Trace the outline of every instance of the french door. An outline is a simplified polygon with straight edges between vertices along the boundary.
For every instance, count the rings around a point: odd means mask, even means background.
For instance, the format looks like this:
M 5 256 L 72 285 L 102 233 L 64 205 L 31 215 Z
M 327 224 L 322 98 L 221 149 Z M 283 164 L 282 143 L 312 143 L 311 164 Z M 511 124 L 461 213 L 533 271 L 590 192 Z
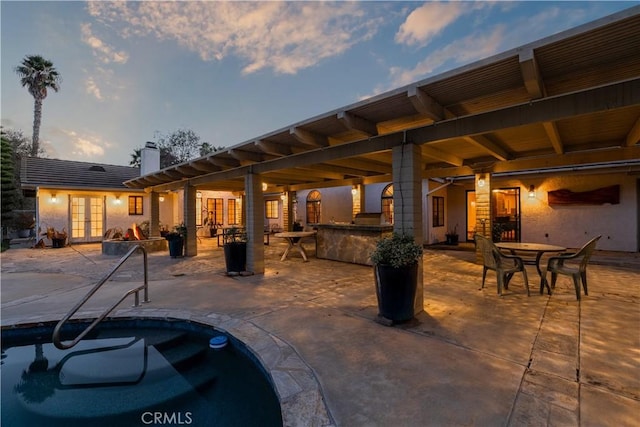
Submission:
M 104 233 L 104 200 L 102 197 L 80 196 L 71 196 L 71 228 L 70 241 L 75 243 L 82 242 L 92 242 L 101 241 Z

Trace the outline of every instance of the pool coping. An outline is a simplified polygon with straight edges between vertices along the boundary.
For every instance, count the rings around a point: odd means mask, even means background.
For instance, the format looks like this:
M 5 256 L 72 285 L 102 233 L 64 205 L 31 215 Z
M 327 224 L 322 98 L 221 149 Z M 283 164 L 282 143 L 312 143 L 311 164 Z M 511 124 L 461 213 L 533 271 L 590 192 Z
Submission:
M 131 307 L 119 309 L 106 319 L 131 319 L 174 320 L 192 322 L 212 327 L 221 332 L 229 334 L 243 343 L 252 354 L 260 363 L 270 378 L 280 403 L 283 426 L 326 426 L 331 427 L 335 425 L 324 399 L 320 384 L 314 371 L 302 358 L 293 347 L 281 339 L 249 321 L 215 313 L 169 309 L 151 309 Z M 64 313 L 29 316 L 17 323 L 9 325 L 2 325 L 2 330 L 41 325 L 45 323 L 60 321 Z M 101 311 L 83 311 L 74 316 L 73 321 L 93 320 L 100 315 Z

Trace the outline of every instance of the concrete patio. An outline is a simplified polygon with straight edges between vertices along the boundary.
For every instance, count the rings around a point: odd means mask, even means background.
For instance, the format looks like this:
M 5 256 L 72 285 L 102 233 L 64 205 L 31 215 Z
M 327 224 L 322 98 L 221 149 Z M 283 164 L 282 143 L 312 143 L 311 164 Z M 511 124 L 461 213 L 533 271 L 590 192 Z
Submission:
M 553 296 L 538 294 L 538 277 L 533 267 L 528 267 L 532 293 L 528 298 L 520 277 L 516 276 L 503 297 L 496 295 L 495 275 L 489 274 L 487 288 L 480 290 L 482 267 L 474 263 L 475 254 L 463 245 L 456 250 L 424 250 L 424 312 L 407 324 L 388 328 L 373 321 L 377 312 L 371 267 L 315 259 L 312 242 L 305 245 L 311 257 L 307 264 L 293 252 L 285 262 L 279 258 L 287 245 L 275 238 L 266 247 L 266 274 L 231 278 L 225 275 L 222 251 L 212 239 L 201 239 L 197 257 L 171 259 L 166 252 L 149 254 L 150 303 L 138 308 L 129 308 L 130 301 L 123 303 L 117 315 L 181 317 L 235 319 L 291 347 L 317 379 L 322 395 L 319 403 L 312 397 L 293 406 L 316 415 L 286 414 L 285 423 L 346 426 L 636 426 L 640 415 L 640 255 L 598 252 L 589 268 L 589 295 L 577 302 L 571 281 L 561 276 Z M 119 258 L 102 254 L 98 243 L 56 249 L 13 248 L 2 254 L 1 325 L 59 319 Z M 98 309 L 142 280 L 140 256 L 133 258 L 117 273 L 113 281 L 88 304 L 85 314 Z

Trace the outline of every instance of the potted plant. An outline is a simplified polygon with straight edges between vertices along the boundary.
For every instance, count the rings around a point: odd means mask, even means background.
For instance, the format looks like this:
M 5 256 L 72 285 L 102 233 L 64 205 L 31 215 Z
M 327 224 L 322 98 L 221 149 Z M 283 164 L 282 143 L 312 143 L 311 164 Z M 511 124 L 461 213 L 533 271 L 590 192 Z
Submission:
M 35 227 L 35 220 L 33 214 L 30 212 L 17 212 L 14 218 L 14 225 L 17 230 L 18 237 L 23 238 L 30 237 L 32 229 Z
M 400 322 L 410 320 L 414 314 L 414 306 L 417 284 L 418 262 L 421 258 L 423 251 L 421 246 L 415 242 L 412 236 L 395 233 L 378 241 L 375 249 L 370 257 L 374 267 L 374 275 L 378 302 L 379 316 L 394 322 Z
M 228 274 L 235 274 L 246 270 L 246 251 L 247 239 L 246 232 L 242 229 L 236 227 L 232 227 L 225 230 L 223 250 L 225 256 L 226 270 Z
M 182 257 L 183 255 L 184 241 L 186 237 L 187 232 L 184 223 L 179 224 L 181 225 L 174 226 L 173 231 L 166 233 L 165 237 L 168 242 L 170 258 Z
M 65 228 L 61 231 L 56 231 L 54 227 L 47 227 L 47 232 L 42 234 L 52 240 L 52 248 L 60 248 L 65 247 L 68 235 Z
M 211 238 L 212 236 L 212 238 L 217 236 L 217 229 L 221 227 L 221 225 L 215 222 L 213 218 L 213 212 L 209 212 L 207 216 L 204 221 L 204 225 L 209 227 L 209 232 Z
M 457 231 L 457 223 L 451 231 L 451 229 L 447 231 L 445 235 L 446 237 L 446 244 L 449 245 L 457 245 L 459 241 L 459 237 Z

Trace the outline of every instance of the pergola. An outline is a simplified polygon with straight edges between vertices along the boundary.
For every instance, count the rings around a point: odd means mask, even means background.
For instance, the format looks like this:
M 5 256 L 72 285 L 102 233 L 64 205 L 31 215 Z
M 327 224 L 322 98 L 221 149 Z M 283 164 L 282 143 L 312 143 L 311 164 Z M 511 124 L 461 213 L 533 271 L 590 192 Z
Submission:
M 254 250 L 249 250 L 248 259 L 258 273 L 261 268 L 263 206 L 262 182 L 267 183 L 269 192 L 293 192 L 305 189 L 384 182 L 394 182 L 394 199 L 400 184 L 404 183 L 404 205 L 421 196 L 418 182 L 423 179 L 462 179 L 494 174 L 586 167 L 640 172 L 640 5 L 610 16 L 374 97 L 291 125 L 221 151 L 127 181 L 130 188 L 143 188 L 152 193 L 185 189 L 185 222 L 195 230 L 194 211 L 195 189 L 244 191 L 247 198 L 248 234 L 256 236 Z M 420 202 L 410 213 L 393 212 L 397 227 L 408 229 L 422 242 Z M 187 253 L 195 254 L 195 241 Z M 401 203 L 394 203 L 396 211 Z

